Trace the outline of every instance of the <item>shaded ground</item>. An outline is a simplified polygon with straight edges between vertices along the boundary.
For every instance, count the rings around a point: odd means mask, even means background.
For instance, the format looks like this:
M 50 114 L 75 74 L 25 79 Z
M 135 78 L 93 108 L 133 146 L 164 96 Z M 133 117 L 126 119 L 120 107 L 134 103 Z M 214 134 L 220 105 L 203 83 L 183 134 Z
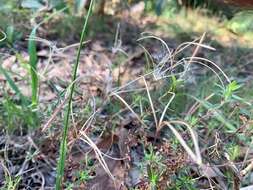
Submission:
M 223 24 L 216 18 L 209 18 L 195 12 L 189 12 L 187 18 L 182 15 L 177 16 L 176 19 L 167 19 L 148 16 L 138 20 L 129 19 L 128 22 L 122 22 L 119 28 L 120 33 L 119 38 L 115 40 L 118 19 L 103 18 L 106 25 L 90 27 L 90 39 L 82 52 L 76 91 L 73 103 L 71 119 L 71 127 L 68 139 L 69 153 L 66 163 L 65 188 L 82 189 L 147 189 L 151 188 L 150 184 L 155 183 L 157 189 L 167 189 L 208 188 L 213 185 L 218 189 L 236 189 L 237 184 L 249 185 L 253 183 L 250 177 L 241 181 L 240 172 L 252 157 L 252 152 L 249 148 L 252 131 L 252 89 L 252 71 L 252 50 L 253 42 L 251 36 L 244 36 L 240 37 L 224 28 Z M 39 120 L 38 129 L 34 130 L 28 129 L 29 122 L 23 120 L 27 112 L 17 106 L 13 106 L 13 110 L 6 111 L 6 105 L 19 100 L 11 89 L 4 76 L 0 75 L 1 88 L 0 95 L 3 100 L 0 109 L 4 111 L 0 118 L 2 130 L 0 142 L 1 153 L 0 186 L 4 183 L 9 175 L 15 176 L 12 180 L 18 180 L 19 188 L 32 189 L 38 188 L 53 189 L 56 175 L 56 161 L 58 157 L 60 135 L 63 121 L 63 114 L 66 89 L 71 81 L 71 69 L 74 62 L 77 46 L 68 45 L 77 40 L 77 31 L 71 31 L 75 36 L 67 35 L 69 39 L 58 42 L 38 39 L 38 47 L 40 83 L 40 100 L 38 116 Z M 209 70 L 199 66 L 192 66 L 186 75 L 178 75 L 184 81 L 174 88 L 172 79 L 155 80 L 154 75 L 147 76 L 147 81 L 157 114 L 161 116 L 164 108 L 172 96 L 166 93 L 170 91 L 178 94 L 166 113 L 165 120 L 176 120 L 181 119 L 194 125 L 194 129 L 198 135 L 205 168 L 198 168 L 197 166 L 170 131 L 164 127 L 157 132 L 152 113 L 153 112 L 145 87 L 145 83 L 142 79 L 128 86 L 123 86 L 134 79 L 151 71 L 155 66 L 147 63 L 145 51 L 140 47 L 136 41 L 145 30 L 161 37 L 173 52 L 181 43 L 199 38 L 203 32 L 208 32 L 204 43 L 215 48 L 215 52 L 210 51 L 203 48 L 198 51 L 196 56 L 209 59 L 217 63 L 231 78 L 244 83 L 244 88 L 238 93 L 244 97 L 245 102 L 233 103 L 229 104 L 223 114 L 225 118 L 234 118 L 230 121 L 236 128 L 228 133 L 226 122 L 217 123 L 211 108 L 206 110 L 197 106 L 195 101 L 185 94 L 189 94 L 203 100 L 213 91 L 218 80 Z M 3 59 L 2 67 L 9 72 L 24 95 L 30 96 L 28 69 L 27 65 L 28 57 L 25 42 L 21 42 L 17 52 L 2 47 Z M 158 41 L 153 39 L 146 39 L 140 42 L 150 53 L 157 65 L 166 55 L 165 47 Z M 93 144 L 104 154 L 104 158 L 108 168 L 115 178 L 114 182 L 101 166 Z M 230 141 L 234 143 L 239 152 L 233 160 L 228 160 L 224 153 Z M 46 33 L 52 27 L 49 23 L 41 28 L 39 36 L 48 39 L 54 39 L 58 32 Z M 175 57 L 173 64 L 185 57 L 191 57 L 195 47 L 189 47 Z M 112 94 L 116 92 L 123 97 L 144 122 L 144 126 L 121 100 Z M 188 143 L 191 139 L 189 132 L 182 127 L 179 133 Z M 220 103 L 217 95 L 212 101 L 215 110 L 215 105 Z M 170 70 L 166 73 L 181 73 L 182 67 L 177 70 Z M 6 135 L 6 126 L 13 132 Z M 236 105 L 240 111 L 233 111 Z M 10 124 L 8 117 L 15 121 Z M 57 19 L 50 24 L 59 23 Z M 169 59 L 165 64 L 169 67 Z M 238 171 L 233 171 L 235 165 Z M 95 143 L 90 145 L 89 140 Z M 6 97 L 11 97 L 9 102 Z

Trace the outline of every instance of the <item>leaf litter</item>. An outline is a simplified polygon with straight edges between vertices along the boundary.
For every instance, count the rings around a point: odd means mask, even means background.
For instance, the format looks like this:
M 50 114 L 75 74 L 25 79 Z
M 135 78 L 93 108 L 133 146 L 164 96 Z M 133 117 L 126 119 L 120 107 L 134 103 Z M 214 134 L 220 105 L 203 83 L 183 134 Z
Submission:
M 145 162 L 147 147 L 152 146 L 156 154 L 164 159 L 158 161 L 166 170 L 161 173 L 157 187 L 163 189 L 170 185 L 172 177 L 181 169 L 188 164 L 194 164 L 183 149 L 179 147 L 175 150 L 172 143 L 163 138 L 165 128 L 160 130 L 164 132 L 158 136 L 154 131 L 154 126 L 145 130 L 133 113 L 126 109 L 118 110 L 122 114 L 116 113 L 110 115 L 110 111 L 103 108 L 108 105 L 108 96 L 117 82 L 124 87 L 121 93 L 126 94 L 125 90 L 145 89 L 145 85 L 140 79 L 128 86 L 133 79 L 146 74 L 145 67 L 146 62 L 144 58 L 145 53 L 142 48 L 126 47 L 132 50 L 127 52 L 128 58 L 117 63 L 119 58 L 105 45 L 98 41 L 92 41 L 88 43 L 88 48 L 82 51 L 80 67 L 79 66 L 76 94 L 74 98 L 72 120 L 72 127 L 69 134 L 69 153 L 66 165 L 65 181 L 75 184 L 74 189 L 127 189 L 135 187 L 141 189 L 149 189 L 148 169 L 158 170 L 158 166 Z M 56 164 L 59 146 L 58 141 L 64 107 L 64 98 L 62 94 L 68 86 L 71 80 L 71 70 L 75 55 L 75 47 L 71 47 L 61 52 L 52 53 L 49 49 L 43 49 L 38 52 L 39 59 L 38 68 L 40 76 L 40 110 L 47 110 L 50 102 L 56 105 L 52 107 L 49 115 L 44 114 L 45 128 L 46 132 L 37 131 L 31 134 L 26 131 L 22 134 L 14 134 L 5 138 L 1 135 L 1 159 L 5 157 L 7 164 L 3 168 L 8 168 L 8 172 L 14 176 L 22 176 L 19 188 L 42 188 L 46 189 L 54 186 Z M 9 55 L 4 58 L 3 67 L 9 72 L 16 73 L 14 80 L 18 83 L 21 90 L 25 95 L 31 95 L 24 79 L 27 75 L 28 61 L 27 52 L 19 52 L 23 60 L 17 56 Z M 221 169 L 215 166 L 203 165 L 201 169 L 192 170 L 196 175 L 199 171 L 208 178 L 214 178 L 221 186 L 225 187 Z M 91 108 L 94 114 L 86 124 L 87 115 L 82 118 L 85 112 L 79 111 L 85 108 Z M 84 133 L 95 144 L 93 149 L 86 142 L 81 140 Z M 153 82 L 152 77 L 146 80 L 151 89 L 160 88 Z M 88 170 L 88 179 L 83 180 L 78 172 Z M 9 89 L 4 77 L 0 78 L 3 90 Z M 101 165 L 102 161 L 114 178 L 113 180 Z M 0 181 L 3 181 L 5 170 L 0 169 Z M 190 137 L 185 131 L 182 136 L 186 139 Z M 97 153 L 102 154 L 103 160 L 99 160 Z M 155 44 L 151 50 L 155 52 L 158 48 Z M 112 68 L 115 63 L 120 64 L 116 69 Z M 116 99 L 112 99 L 112 105 L 117 104 Z M 157 62 L 163 61 L 158 57 Z M 54 117 L 50 121 L 54 110 Z M 153 112 L 149 108 L 148 112 Z

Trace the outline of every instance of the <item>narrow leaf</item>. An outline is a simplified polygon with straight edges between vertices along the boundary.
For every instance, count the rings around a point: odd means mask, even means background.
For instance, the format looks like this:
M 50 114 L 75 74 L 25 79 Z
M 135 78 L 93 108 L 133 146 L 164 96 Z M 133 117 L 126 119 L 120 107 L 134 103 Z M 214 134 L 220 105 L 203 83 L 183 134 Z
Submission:
M 35 39 L 36 35 L 36 29 L 38 28 L 34 28 L 30 34 L 29 39 L 28 45 L 29 59 L 29 63 L 31 68 L 30 71 L 31 75 L 31 79 L 32 97 L 32 105 L 36 106 L 37 105 L 38 85 L 37 65 L 38 60 L 37 56 L 36 43 L 34 39 Z

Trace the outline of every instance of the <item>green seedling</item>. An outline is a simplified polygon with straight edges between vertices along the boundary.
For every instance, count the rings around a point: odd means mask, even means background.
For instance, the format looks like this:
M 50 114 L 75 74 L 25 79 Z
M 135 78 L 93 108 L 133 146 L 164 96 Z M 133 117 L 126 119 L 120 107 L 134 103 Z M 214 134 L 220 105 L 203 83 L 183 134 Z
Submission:
M 231 99 L 231 98 L 236 91 L 240 88 L 241 88 L 241 85 L 238 85 L 236 81 L 232 81 L 234 82 L 229 83 L 227 87 L 225 88 L 224 95 L 224 100 L 227 101 L 230 99 Z
M 182 83 L 183 81 L 181 79 L 177 79 L 174 75 L 171 77 L 171 83 L 172 81 L 171 86 L 171 87 L 169 91 L 172 92 L 176 92 L 178 88 Z
M 91 179 L 92 177 L 91 175 L 90 177 L 89 171 L 85 170 L 81 171 L 79 171 L 78 174 L 78 180 L 80 183 L 84 183 Z
M 229 155 L 231 160 L 234 161 L 240 156 L 240 146 L 235 144 L 231 144 L 230 146 L 229 144 L 228 153 Z
M 38 120 L 38 119 L 34 113 L 31 109 L 31 107 L 21 104 L 22 105 L 18 105 L 19 103 L 14 100 L 10 99 L 6 94 L 2 103 L 2 105 L 4 110 L 3 119 L 6 123 L 6 129 L 9 133 L 13 132 L 18 127 L 20 127 L 22 131 L 22 127 L 33 127 L 37 126 Z M 17 124 L 18 122 L 18 126 Z
M 72 183 L 67 182 L 66 186 L 66 190 L 73 190 L 74 188 L 74 184 Z
M 146 163 L 147 173 L 150 184 L 150 188 L 153 190 L 157 189 L 157 186 L 160 178 L 164 170 L 164 166 L 162 163 L 162 157 L 154 152 L 154 150 L 152 146 L 150 144 L 149 150 L 144 152 L 144 162 Z
M 170 190 L 182 190 L 180 189 L 189 190 L 197 190 L 197 188 L 195 186 L 195 180 L 191 178 L 191 177 L 188 173 L 188 169 L 190 168 L 185 168 L 181 170 L 180 170 L 177 175 L 173 177 L 173 183 L 170 188 L 167 189 Z
M 5 179 L 5 184 L 3 188 L 2 186 L 0 190 L 16 190 L 21 180 L 21 177 L 17 177 L 13 179 L 11 176 L 7 175 L 5 177 L 6 181 Z
M 160 176 L 154 168 L 151 167 L 153 166 L 147 165 L 147 171 L 150 184 L 150 186 L 152 190 L 156 190 L 157 188 L 158 183 L 159 181 Z
M 157 155 L 154 151 L 153 147 L 150 145 L 148 151 L 143 152 L 145 153 L 144 156 L 145 161 L 149 163 L 150 164 L 159 164 L 162 158 L 160 157 L 162 156 Z
M 187 190 L 197 190 L 194 186 L 194 180 L 192 180 L 192 178 L 188 176 L 183 176 L 179 177 L 176 181 L 176 185 L 175 189 L 178 190 L 184 189 Z

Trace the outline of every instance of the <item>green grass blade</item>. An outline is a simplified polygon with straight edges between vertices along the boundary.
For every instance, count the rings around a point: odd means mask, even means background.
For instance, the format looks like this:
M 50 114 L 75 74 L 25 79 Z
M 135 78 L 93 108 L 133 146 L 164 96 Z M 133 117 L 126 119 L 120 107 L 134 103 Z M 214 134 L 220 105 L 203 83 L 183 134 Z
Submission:
M 36 40 L 36 32 L 38 27 L 49 20 L 54 16 L 62 12 L 68 8 L 66 7 L 62 9 L 53 13 L 38 24 L 35 26 L 29 36 L 28 46 L 29 60 L 30 70 L 31 76 L 31 80 L 32 98 L 32 104 L 34 107 L 35 108 L 37 107 L 38 99 L 38 98 L 39 78 L 37 72 L 37 65 L 38 59 L 37 54 L 36 43 L 35 38 Z
M 30 34 L 28 43 L 29 61 L 31 77 L 31 81 L 32 97 L 32 105 L 36 107 L 38 99 L 38 83 L 37 66 L 38 58 L 37 56 L 36 43 L 34 39 L 35 39 L 36 35 L 36 30 L 37 28 L 35 27 Z
M 18 87 L 8 73 L 2 66 L 0 63 L 0 73 L 2 73 L 6 79 L 8 83 L 12 89 L 20 98 L 23 103 L 26 103 L 27 101 L 27 100 L 24 95 L 23 95 Z
M 63 131 L 61 144 L 60 149 L 60 158 L 58 162 L 57 171 L 56 186 L 56 190 L 60 190 L 62 185 L 62 179 L 64 174 L 65 160 L 67 149 L 67 136 L 69 125 L 69 118 L 71 107 L 72 102 L 72 98 L 75 86 L 75 82 L 77 75 L 77 71 L 79 63 L 82 45 L 84 41 L 85 36 L 85 32 L 87 27 L 88 20 L 91 14 L 93 3 L 94 0 L 91 0 L 88 11 L 83 27 L 80 40 L 80 44 L 78 50 L 76 60 L 74 67 L 72 79 L 72 84 L 69 97 L 67 109 L 65 113 L 64 123 L 64 127 Z

